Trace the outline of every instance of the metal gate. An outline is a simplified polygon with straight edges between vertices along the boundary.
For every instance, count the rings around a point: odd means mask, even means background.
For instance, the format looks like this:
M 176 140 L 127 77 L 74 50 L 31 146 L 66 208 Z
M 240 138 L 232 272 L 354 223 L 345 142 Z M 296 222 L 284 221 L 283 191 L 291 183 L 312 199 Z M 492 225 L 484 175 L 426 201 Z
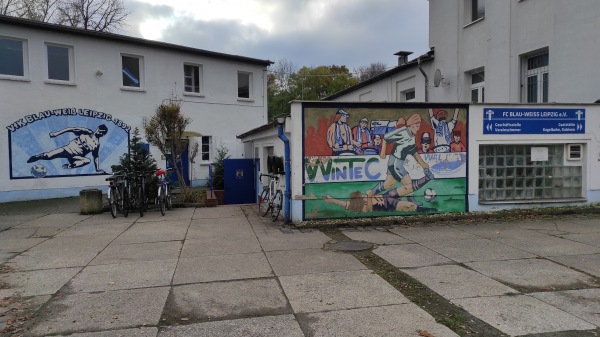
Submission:
M 189 166 L 189 162 L 188 145 L 186 141 L 185 147 L 180 157 L 177 161 L 177 165 L 181 172 L 183 176 L 186 185 L 190 186 Z M 169 183 L 178 186 L 179 182 L 175 171 L 174 171 L 173 158 L 173 154 L 166 154 L 166 165 L 167 169 L 173 169 L 172 173 L 168 177 Z
M 226 159 L 224 162 L 224 183 L 225 187 L 224 194 L 224 204 L 247 204 L 256 202 L 256 180 L 257 168 L 255 159 Z

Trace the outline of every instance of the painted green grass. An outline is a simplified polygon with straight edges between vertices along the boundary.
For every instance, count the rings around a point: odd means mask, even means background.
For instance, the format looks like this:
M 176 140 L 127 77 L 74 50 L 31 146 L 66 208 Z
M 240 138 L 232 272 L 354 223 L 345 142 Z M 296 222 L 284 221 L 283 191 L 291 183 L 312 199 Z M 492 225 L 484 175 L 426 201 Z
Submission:
M 389 212 L 389 211 L 366 213 L 349 211 L 340 206 L 325 202 L 321 199 L 327 194 L 337 199 L 344 200 L 348 200 L 350 193 L 357 191 L 364 193 L 375 186 L 379 182 L 349 182 L 345 183 L 305 184 L 305 196 L 315 195 L 316 200 L 305 200 L 305 219 L 332 218 L 348 218 L 394 216 L 424 214 L 415 212 Z M 447 213 L 462 212 L 466 211 L 466 178 L 455 178 L 451 179 L 442 179 L 431 181 L 413 194 L 416 200 L 422 202 L 424 207 L 429 207 L 437 209 L 437 213 Z M 433 202 L 427 202 L 424 198 L 424 193 L 427 188 L 431 188 L 435 190 L 437 195 Z M 406 200 L 405 196 L 400 200 Z

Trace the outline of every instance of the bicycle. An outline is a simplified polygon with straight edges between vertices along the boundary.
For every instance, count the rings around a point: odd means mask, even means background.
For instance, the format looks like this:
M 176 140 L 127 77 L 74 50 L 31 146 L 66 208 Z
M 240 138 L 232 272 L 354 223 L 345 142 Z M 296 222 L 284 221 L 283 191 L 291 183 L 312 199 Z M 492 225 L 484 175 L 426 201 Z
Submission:
M 172 201 L 169 187 L 168 182 L 166 178 L 166 171 L 161 169 L 160 169 L 155 172 L 155 174 L 158 178 L 158 192 L 156 202 L 160 211 L 163 216 L 165 215 L 165 209 L 171 210 L 172 206 Z
M 106 178 L 106 181 L 109 181 L 108 197 L 109 207 L 112 217 L 116 218 L 118 211 L 121 211 L 127 218 L 129 211 L 128 203 L 129 203 L 127 191 L 125 187 L 126 181 L 126 176 L 122 173 L 116 172 L 110 177 Z
M 267 188 L 265 188 L 261 194 L 259 201 L 259 210 L 265 217 L 270 211 L 272 221 L 276 221 L 283 207 L 283 194 L 279 187 L 279 177 L 275 175 L 264 174 L 260 174 L 259 180 L 264 176 L 270 178 L 269 184 Z

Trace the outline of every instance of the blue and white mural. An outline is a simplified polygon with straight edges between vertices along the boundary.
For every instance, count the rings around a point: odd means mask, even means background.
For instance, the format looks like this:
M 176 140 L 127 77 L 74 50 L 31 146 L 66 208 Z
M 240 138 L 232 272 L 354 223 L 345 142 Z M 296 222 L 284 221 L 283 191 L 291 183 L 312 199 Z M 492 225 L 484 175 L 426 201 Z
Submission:
M 26 116 L 7 126 L 9 140 L 10 162 L 10 179 L 40 178 L 105 174 L 111 171 L 111 165 L 118 164 L 120 156 L 128 152 L 128 145 L 130 126 L 109 114 L 89 109 L 73 108 L 64 108 L 43 111 Z

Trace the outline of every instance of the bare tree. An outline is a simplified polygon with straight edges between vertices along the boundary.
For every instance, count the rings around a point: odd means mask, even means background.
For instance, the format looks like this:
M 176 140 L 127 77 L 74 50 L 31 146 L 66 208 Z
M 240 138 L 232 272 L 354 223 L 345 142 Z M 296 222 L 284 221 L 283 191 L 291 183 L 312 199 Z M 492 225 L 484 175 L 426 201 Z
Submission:
M 126 18 L 132 13 L 127 11 L 122 0 L 0 0 L 0 14 L 14 16 L 42 22 L 54 23 L 89 30 L 109 32 L 120 29 L 125 23 Z
M 130 13 L 125 8 L 122 0 L 62 0 L 58 5 L 57 9 L 59 14 L 57 23 L 73 27 L 81 28 L 87 30 L 110 32 L 123 26 L 127 17 Z
M 275 63 L 270 66 L 268 70 L 270 78 L 274 83 L 270 83 L 279 90 L 285 91 L 289 89 L 288 84 L 290 77 L 298 70 L 295 64 L 288 60 L 284 59 L 280 59 Z
M 354 69 L 354 72 L 360 83 L 361 82 L 367 80 L 380 74 L 387 70 L 387 65 L 381 62 L 372 63 L 367 66 L 361 66 Z

